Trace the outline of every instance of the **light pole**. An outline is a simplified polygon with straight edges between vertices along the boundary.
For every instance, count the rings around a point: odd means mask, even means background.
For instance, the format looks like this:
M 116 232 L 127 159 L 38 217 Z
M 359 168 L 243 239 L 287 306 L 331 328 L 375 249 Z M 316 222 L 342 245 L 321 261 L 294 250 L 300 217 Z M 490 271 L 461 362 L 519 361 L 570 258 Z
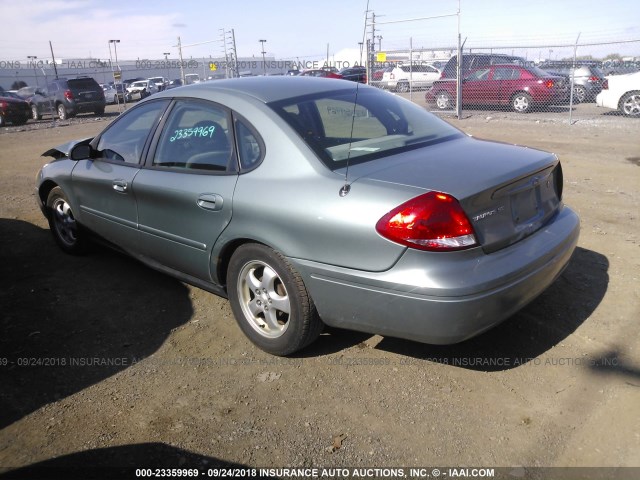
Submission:
M 38 83 L 36 71 L 36 65 L 35 61 L 37 58 L 37 56 L 27 56 L 28 59 L 31 60 L 32 66 L 33 64 L 34 75 L 35 79 L 36 87 L 38 87 Z
M 126 93 L 124 85 L 121 77 L 122 73 L 119 64 L 117 54 L 117 43 L 121 43 L 119 39 L 110 39 L 109 42 L 110 55 L 111 51 L 110 46 L 112 42 L 114 45 L 114 51 L 116 64 L 118 72 L 120 79 L 120 83 L 122 84 L 122 88 L 123 104 L 124 110 L 126 110 Z M 115 74 L 114 75 L 114 85 L 116 89 L 116 99 L 118 99 L 117 90 L 117 86 Z
M 383 38 L 381 35 L 379 35 L 376 37 L 378 40 L 379 46 L 378 50 L 381 51 L 382 51 L 381 44 L 381 42 Z
M 109 44 L 113 43 L 114 45 L 114 49 L 116 65 L 118 69 L 119 73 L 120 72 L 120 68 L 118 63 L 117 50 L 117 43 L 120 43 L 120 40 L 116 39 L 117 40 L 109 40 Z
M 264 44 L 265 44 L 267 40 L 263 39 L 260 39 L 259 42 L 261 42 L 262 46 L 263 67 L 263 71 L 265 76 L 266 76 L 266 64 L 265 55 Z

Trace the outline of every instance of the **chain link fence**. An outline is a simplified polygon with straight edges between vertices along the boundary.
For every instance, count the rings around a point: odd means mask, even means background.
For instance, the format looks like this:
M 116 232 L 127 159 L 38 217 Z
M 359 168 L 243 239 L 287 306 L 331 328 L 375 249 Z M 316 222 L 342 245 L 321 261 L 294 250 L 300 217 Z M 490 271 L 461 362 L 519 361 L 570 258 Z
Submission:
M 438 48 L 414 48 L 415 39 L 408 39 L 406 47 L 383 51 L 376 49 L 372 54 L 371 84 L 400 93 L 433 111 L 449 115 L 457 114 L 456 107 L 460 101 L 462 117 L 471 115 L 528 114 L 536 118 L 564 120 L 573 123 L 578 121 L 609 118 L 613 116 L 640 117 L 640 39 L 600 42 L 553 43 L 524 46 L 507 46 L 475 45 L 470 41 L 463 41 L 461 69 L 457 69 L 457 46 L 454 42 Z

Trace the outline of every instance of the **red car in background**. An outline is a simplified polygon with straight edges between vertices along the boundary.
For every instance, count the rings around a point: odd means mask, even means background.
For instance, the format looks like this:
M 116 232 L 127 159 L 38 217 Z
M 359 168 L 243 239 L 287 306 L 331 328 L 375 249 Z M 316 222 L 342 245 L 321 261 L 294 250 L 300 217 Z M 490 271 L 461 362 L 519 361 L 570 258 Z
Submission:
M 333 72 L 329 70 L 321 69 L 311 69 L 303 71 L 298 76 L 308 76 L 317 77 L 334 78 L 339 79 L 344 78 L 340 74 Z
M 536 106 L 562 103 L 567 99 L 569 87 L 566 78 L 552 74 L 533 66 L 524 67 L 512 64 L 497 64 L 471 71 L 462 82 L 462 105 L 480 105 L 497 106 L 510 105 L 514 111 L 521 113 L 528 112 Z M 445 110 L 453 109 L 455 105 L 457 81 L 444 79 L 434 82 L 432 88 L 424 95 L 428 104 L 434 104 L 438 109 Z

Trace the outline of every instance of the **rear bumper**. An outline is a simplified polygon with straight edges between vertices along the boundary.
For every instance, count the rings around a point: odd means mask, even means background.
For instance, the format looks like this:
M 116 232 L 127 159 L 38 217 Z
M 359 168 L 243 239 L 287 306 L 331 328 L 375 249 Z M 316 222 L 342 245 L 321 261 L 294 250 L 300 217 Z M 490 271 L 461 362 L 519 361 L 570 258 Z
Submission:
M 69 113 L 73 114 L 80 113 L 94 112 L 99 110 L 103 110 L 106 105 L 106 99 L 101 101 L 83 102 L 74 102 L 69 104 L 68 109 Z
M 369 272 L 357 271 L 295 259 L 290 259 L 302 275 L 323 321 L 330 326 L 407 339 L 434 344 L 450 344 L 459 342 L 480 334 L 508 318 L 542 293 L 562 272 L 567 265 L 577 244 L 579 233 L 579 218 L 566 206 L 548 225 L 529 237 L 511 246 L 487 255 L 479 248 L 461 252 L 439 253 L 424 252 L 408 249 L 393 268 L 385 272 Z
M 613 109 L 618 109 L 618 105 L 619 97 L 618 95 L 614 94 L 612 90 L 602 90 L 596 97 L 595 102 L 598 107 L 603 107 Z

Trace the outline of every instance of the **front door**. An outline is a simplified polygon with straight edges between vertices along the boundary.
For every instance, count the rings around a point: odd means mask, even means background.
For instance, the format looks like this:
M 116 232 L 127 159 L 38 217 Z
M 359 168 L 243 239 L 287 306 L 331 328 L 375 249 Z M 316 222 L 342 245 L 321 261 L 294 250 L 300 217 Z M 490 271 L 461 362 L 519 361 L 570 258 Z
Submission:
M 124 249 L 133 253 L 136 249 L 138 237 L 138 224 L 136 200 L 133 190 L 133 182 L 140 169 L 146 142 L 161 114 L 166 108 L 168 101 L 158 101 L 147 103 L 125 114 L 103 133 L 95 147 L 97 151 L 96 158 L 79 160 L 72 173 L 74 197 L 78 199 L 81 223 L 94 232 Z

